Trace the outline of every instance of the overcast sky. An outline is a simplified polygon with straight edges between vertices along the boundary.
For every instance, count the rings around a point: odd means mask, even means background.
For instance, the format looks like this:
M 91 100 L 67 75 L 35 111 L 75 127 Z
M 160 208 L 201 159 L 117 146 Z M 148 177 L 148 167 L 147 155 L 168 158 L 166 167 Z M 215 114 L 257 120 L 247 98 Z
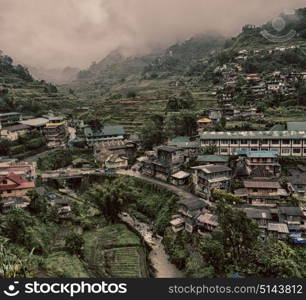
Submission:
M 305 0 L 151 0 L 10 0 L 0 0 L 0 48 L 6 53 L 24 64 L 53 68 L 69 66 L 85 68 L 94 61 L 99 61 L 113 49 L 122 48 L 130 55 L 144 53 L 157 46 L 165 46 L 180 40 L 187 39 L 193 35 L 212 31 L 227 35 L 238 34 L 243 24 L 261 24 L 286 9 L 292 9 L 306 6 Z

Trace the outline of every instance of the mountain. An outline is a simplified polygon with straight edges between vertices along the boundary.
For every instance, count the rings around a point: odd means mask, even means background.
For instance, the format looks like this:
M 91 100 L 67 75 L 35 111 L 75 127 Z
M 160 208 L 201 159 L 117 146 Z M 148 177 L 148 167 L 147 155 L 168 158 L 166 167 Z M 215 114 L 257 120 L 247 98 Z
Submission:
M 71 94 L 68 95 L 58 91 L 57 87 L 53 84 L 48 83 L 43 80 L 35 80 L 27 68 L 19 64 L 15 65 L 12 58 L 4 54 L 0 50 L 0 112 L 8 112 L 15 111 L 34 116 L 46 113 L 50 110 L 63 113 L 71 111 L 75 104 L 78 98 Z
M 28 66 L 28 68 L 34 78 L 38 80 L 43 80 L 57 84 L 63 84 L 71 82 L 76 79 L 77 79 L 77 76 L 80 71 L 80 69 L 71 67 L 67 67 L 63 69 L 50 69 L 39 67 Z

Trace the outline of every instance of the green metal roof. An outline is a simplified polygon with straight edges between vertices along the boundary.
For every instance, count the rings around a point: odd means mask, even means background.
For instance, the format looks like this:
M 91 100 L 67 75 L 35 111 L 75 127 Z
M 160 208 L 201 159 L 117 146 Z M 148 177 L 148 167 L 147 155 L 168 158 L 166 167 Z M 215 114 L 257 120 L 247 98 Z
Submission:
M 228 156 L 212 155 L 201 155 L 197 157 L 196 161 L 199 162 L 218 162 L 227 163 L 229 159 L 229 157 Z
M 210 140 L 229 139 L 227 140 L 234 139 L 239 139 L 243 140 L 244 139 L 248 140 L 255 139 L 291 139 L 306 139 L 306 131 L 243 131 L 231 132 L 227 131 L 229 132 L 205 132 L 201 134 L 201 140 Z
M 179 136 L 171 140 L 168 144 L 171 146 L 176 146 L 180 148 L 186 149 L 187 148 L 199 148 L 200 146 L 200 142 L 198 141 L 190 141 L 190 137 L 183 136 Z
M 306 122 L 287 122 L 287 130 L 290 131 L 306 131 Z
M 278 153 L 275 151 L 270 151 L 264 150 L 258 151 L 244 150 L 240 150 L 236 152 L 238 153 L 236 154 L 241 155 L 246 155 L 247 157 L 256 158 L 274 158 L 278 156 Z
M 123 126 L 117 125 L 104 125 L 97 129 L 93 129 L 92 127 L 85 127 L 84 132 L 86 138 L 101 138 L 109 136 L 121 136 L 125 134 L 125 130 L 124 130 Z
M 271 131 L 284 131 L 286 128 L 286 126 L 281 124 L 278 124 L 274 125 L 271 129 Z

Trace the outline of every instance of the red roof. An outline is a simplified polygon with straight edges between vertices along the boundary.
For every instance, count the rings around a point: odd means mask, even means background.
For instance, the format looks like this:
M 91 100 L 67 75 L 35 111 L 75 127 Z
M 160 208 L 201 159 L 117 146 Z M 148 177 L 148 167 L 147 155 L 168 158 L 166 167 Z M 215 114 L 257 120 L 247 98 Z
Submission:
M 18 175 L 14 173 L 11 173 L 5 176 L 0 176 L 0 189 L 1 191 L 8 190 L 13 190 L 28 189 L 36 187 L 34 186 L 36 185 L 32 182 L 30 182 Z M 14 182 L 14 184 L 9 184 L 4 185 L 3 182 L 5 179 Z

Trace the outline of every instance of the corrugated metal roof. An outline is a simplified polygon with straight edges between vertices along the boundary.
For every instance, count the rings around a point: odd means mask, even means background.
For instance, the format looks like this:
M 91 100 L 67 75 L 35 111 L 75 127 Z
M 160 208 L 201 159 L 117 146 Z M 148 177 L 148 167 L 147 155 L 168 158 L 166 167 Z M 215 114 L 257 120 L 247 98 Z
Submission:
M 287 122 L 287 130 L 290 131 L 306 131 L 306 122 Z
M 197 157 L 196 161 L 201 162 L 218 162 L 227 163 L 229 161 L 229 157 L 228 156 L 212 155 L 201 155 Z
M 227 140 L 234 139 L 241 139 L 241 140 L 245 139 L 249 140 L 254 139 L 306 139 L 306 131 L 241 131 L 233 132 L 227 131 L 229 132 L 203 132 L 201 135 L 201 139 L 204 140 L 210 140 L 229 139 Z
M 87 137 L 94 137 L 92 138 L 99 137 L 110 136 L 123 135 L 125 134 L 125 130 L 124 130 L 123 126 L 119 125 L 105 125 L 95 129 L 94 129 L 91 127 L 87 127 L 84 129 L 84 133 L 86 136 Z
M 279 183 L 280 182 L 275 181 L 271 182 L 273 181 L 243 181 L 244 187 L 247 188 L 267 188 L 280 189 L 281 187 Z
M 278 156 L 278 152 L 276 151 L 262 150 L 258 151 L 244 150 L 240 150 L 236 152 L 238 153 L 236 154 L 241 155 L 246 155 L 247 157 L 254 158 L 274 158 Z

